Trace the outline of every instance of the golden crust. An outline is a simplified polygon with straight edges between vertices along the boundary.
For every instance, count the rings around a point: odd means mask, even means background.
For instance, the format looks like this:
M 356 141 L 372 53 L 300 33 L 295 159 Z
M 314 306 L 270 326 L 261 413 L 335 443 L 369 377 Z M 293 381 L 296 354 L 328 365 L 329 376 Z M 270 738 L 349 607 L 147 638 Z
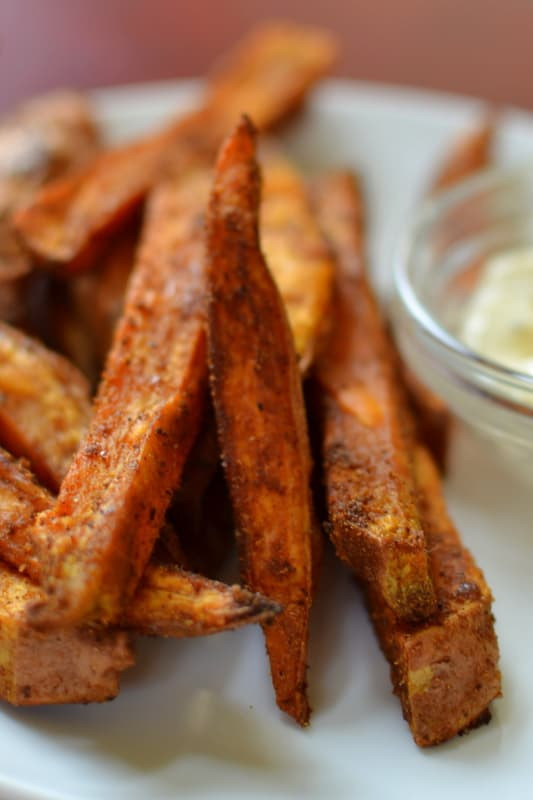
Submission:
M 411 457 L 413 441 L 412 424 L 396 371 L 396 359 L 365 273 L 362 240 L 361 202 L 357 186 L 348 174 L 340 173 L 325 178 L 314 186 L 314 196 L 319 220 L 337 257 L 337 290 L 334 309 L 335 325 L 315 369 L 319 389 L 323 434 L 323 459 L 331 537 L 337 553 L 363 581 L 372 581 L 395 614 L 404 619 L 422 618 L 434 611 L 435 603 L 423 530 L 418 515 Z
M 255 157 L 255 138 L 249 121 L 243 120 L 222 149 L 217 163 L 207 221 L 207 251 L 209 290 L 208 321 L 210 374 L 221 447 L 235 515 L 244 583 L 283 605 L 283 612 L 264 630 L 278 705 L 302 724 L 308 723 L 309 709 L 306 693 L 306 670 L 308 627 L 313 584 L 313 536 L 316 525 L 309 484 L 311 464 L 302 389 L 291 332 L 282 302 L 258 245 L 258 222 L 260 179 Z

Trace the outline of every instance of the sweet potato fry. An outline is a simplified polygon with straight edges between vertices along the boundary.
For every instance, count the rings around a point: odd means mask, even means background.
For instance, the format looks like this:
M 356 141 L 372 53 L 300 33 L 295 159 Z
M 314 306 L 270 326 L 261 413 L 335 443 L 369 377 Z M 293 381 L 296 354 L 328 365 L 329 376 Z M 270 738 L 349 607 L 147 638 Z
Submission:
M 179 638 L 207 635 L 237 628 L 247 624 L 269 622 L 280 610 L 277 604 L 238 586 L 231 586 L 173 567 L 148 565 L 133 600 L 125 612 L 121 625 L 141 634 Z
M 221 122 L 220 131 L 223 136 L 227 134 L 240 114 L 247 113 L 259 130 L 267 130 L 275 127 L 300 106 L 311 86 L 330 70 L 335 60 L 337 47 L 334 38 L 323 30 L 287 23 L 267 23 L 248 34 L 226 58 L 210 78 L 206 106 L 215 110 L 215 117 Z
M 29 706 L 44 704 L 103 702 L 116 696 L 119 690 L 119 673 L 134 664 L 128 632 L 110 629 L 82 628 L 63 628 L 50 633 L 35 631 L 27 622 L 27 608 L 42 599 L 44 593 L 25 577 L 0 564 L 0 647 L 2 654 L 2 668 L 0 672 L 0 697 L 12 704 Z
M 486 117 L 480 124 L 460 137 L 453 145 L 438 169 L 430 184 L 429 193 L 433 194 L 441 190 L 448 188 L 488 167 L 491 160 L 491 152 L 495 131 L 495 117 L 491 115 Z
M 210 159 L 238 114 L 250 108 L 262 128 L 270 128 L 286 117 L 302 99 L 310 87 L 331 65 L 334 47 L 330 38 L 323 33 L 298 27 L 279 26 L 260 29 L 244 42 L 231 58 L 228 69 L 214 78 L 203 109 L 173 123 L 161 133 L 139 142 L 109 152 L 96 159 L 90 169 L 69 182 L 58 182 L 39 193 L 31 204 L 17 214 L 15 224 L 27 248 L 40 260 L 69 271 L 76 271 L 90 263 L 96 245 L 107 232 L 121 224 L 139 204 L 160 174 L 163 163 L 173 162 L 174 174 L 187 164 L 192 154 Z
M 48 262 L 54 267 L 61 267 L 70 273 L 75 273 L 91 264 L 101 249 L 106 237 L 132 216 L 157 178 L 164 153 L 179 136 L 178 132 L 173 128 L 149 138 L 102 153 L 85 169 L 72 176 L 51 183 L 36 194 L 33 200 L 14 215 L 13 223 L 25 246 L 38 261 Z M 183 124 L 188 127 L 192 124 L 188 118 Z
M 383 599 L 398 617 L 405 620 L 427 617 L 436 608 L 423 529 L 418 515 L 412 463 L 413 433 L 406 400 L 402 394 L 396 369 L 396 358 L 365 274 L 361 196 L 351 175 L 340 173 L 327 176 L 316 183 L 313 194 L 319 220 L 337 258 L 338 269 L 334 328 L 316 366 L 321 422 L 323 429 L 323 460 L 331 538 L 338 556 L 349 565 L 362 580 L 376 585 Z
M 421 441 L 426 443 L 440 468 L 445 469 L 452 422 L 451 415 L 444 401 L 421 381 L 410 369 L 404 366 L 404 379 L 413 408 Z M 494 117 L 488 117 L 476 128 L 464 135 L 455 143 L 434 177 L 429 190 L 430 194 L 446 189 L 488 167 L 491 159 L 491 150 L 495 132 Z
M 207 377 L 203 300 L 204 280 L 203 210 L 209 172 L 194 172 L 180 181 L 161 184 L 151 198 L 139 252 L 128 288 L 123 316 L 118 324 L 98 394 L 89 431 L 64 480 L 55 507 L 37 517 L 35 535 L 41 543 L 49 601 L 34 608 L 33 619 L 37 626 L 63 626 L 91 616 L 105 622 L 116 620 L 132 596 L 149 557 L 202 416 Z
M 236 522 L 244 582 L 255 591 L 259 591 L 283 605 L 283 612 L 264 630 L 278 706 L 304 725 L 308 723 L 310 712 L 306 694 L 306 669 L 308 626 L 313 584 L 313 538 L 316 526 L 310 490 L 311 461 L 301 386 L 292 335 L 280 296 L 259 248 L 258 229 L 260 178 L 255 158 L 255 136 L 250 122 L 245 117 L 222 149 L 218 159 L 207 219 L 207 254 L 209 287 L 208 330 L 211 383 L 220 441 Z
M 29 460 L 35 473 L 52 491 L 57 491 L 75 452 L 79 446 L 89 420 L 91 408 L 87 381 L 72 364 L 62 357 L 50 351 L 37 341 L 4 323 L 0 324 L 0 443 L 17 456 L 23 456 Z
M 437 612 L 430 620 L 414 625 L 402 625 L 370 588 L 368 596 L 369 608 L 383 649 L 390 663 L 392 681 L 416 743 L 423 747 L 437 744 L 490 718 L 489 703 L 501 693 L 497 643 L 491 610 L 491 594 L 482 573 L 465 547 L 447 513 L 437 470 L 425 448 L 417 447 L 415 454 L 415 469 L 421 514 L 430 554 L 430 566 L 438 601 Z
M 263 170 L 263 184 L 260 215 L 260 233 L 261 245 L 268 265 L 283 299 L 293 333 L 296 351 L 299 358 L 301 371 L 305 372 L 312 362 L 330 316 L 333 276 L 333 262 L 328 248 L 312 214 L 304 182 L 293 165 L 276 150 L 268 147 L 261 159 Z

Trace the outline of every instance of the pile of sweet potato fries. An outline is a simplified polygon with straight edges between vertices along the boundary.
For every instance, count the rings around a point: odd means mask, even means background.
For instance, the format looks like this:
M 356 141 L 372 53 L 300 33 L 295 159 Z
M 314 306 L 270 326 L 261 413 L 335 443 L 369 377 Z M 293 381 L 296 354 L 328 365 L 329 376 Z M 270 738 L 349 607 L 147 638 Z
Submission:
M 325 529 L 339 558 L 348 564 L 360 581 L 406 717 L 418 745 L 436 744 L 481 722 L 501 688 L 489 588 L 446 513 L 439 474 L 429 450 L 443 463 L 449 426 L 448 410 L 402 366 L 368 280 L 365 261 L 364 200 L 356 177 L 330 172 L 308 183 L 270 132 L 297 110 L 310 89 L 333 64 L 336 44 L 322 31 L 287 25 L 264 26 L 244 40 L 209 79 L 201 106 L 149 137 L 112 150 L 103 149 L 85 101 L 76 95 L 55 96 L 24 107 L 0 125 L 0 150 L 17 136 L 40 153 L 24 168 L 15 160 L 0 178 L 0 446 L 0 696 L 14 704 L 102 701 L 118 693 L 120 671 L 133 664 L 132 639 L 139 634 L 180 637 L 207 635 L 253 622 L 262 624 L 278 706 L 302 725 L 308 724 L 307 653 L 310 614 L 319 581 Z M 485 124 L 457 148 L 434 188 L 481 168 L 489 159 L 490 127 Z M 228 586 L 212 578 L 236 539 L 243 586 Z M 315 446 L 314 481 L 309 429 Z

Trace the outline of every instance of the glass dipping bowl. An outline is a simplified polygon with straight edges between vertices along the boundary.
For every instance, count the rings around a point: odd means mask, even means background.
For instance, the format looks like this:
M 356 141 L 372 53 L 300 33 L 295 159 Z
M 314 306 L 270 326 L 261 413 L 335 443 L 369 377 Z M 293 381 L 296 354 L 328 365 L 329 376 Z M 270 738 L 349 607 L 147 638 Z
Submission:
M 410 224 L 398 249 L 395 265 L 392 315 L 395 334 L 404 359 L 420 380 L 441 396 L 456 415 L 499 444 L 507 452 L 533 466 L 533 376 L 517 372 L 478 354 L 461 342 L 459 336 L 467 304 L 481 277 L 488 258 L 501 252 L 533 246 L 533 162 L 520 167 L 489 171 L 469 180 L 425 203 Z

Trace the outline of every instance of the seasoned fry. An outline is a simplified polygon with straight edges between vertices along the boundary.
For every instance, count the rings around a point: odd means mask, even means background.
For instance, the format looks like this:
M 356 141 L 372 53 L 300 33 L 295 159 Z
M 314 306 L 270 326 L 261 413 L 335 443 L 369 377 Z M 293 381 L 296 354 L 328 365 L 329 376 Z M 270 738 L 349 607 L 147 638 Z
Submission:
M 255 591 L 259 591 L 283 605 L 283 612 L 264 630 L 278 706 L 304 725 L 308 723 L 310 711 L 306 694 L 306 671 L 308 626 L 313 584 L 313 538 L 316 526 L 309 484 L 311 466 L 304 405 L 293 340 L 283 304 L 259 248 L 258 225 L 260 179 L 255 157 L 255 137 L 251 123 L 244 118 L 222 149 L 218 159 L 207 219 L 207 253 L 209 286 L 208 331 L 211 382 L 220 441 L 236 521 L 244 582 Z
M 97 243 L 108 232 L 122 223 L 139 205 L 165 164 L 172 163 L 174 172 L 179 173 L 192 157 L 210 160 L 239 113 L 248 110 L 256 115 L 258 124 L 263 128 L 270 128 L 285 118 L 303 98 L 310 87 L 331 65 L 334 53 L 332 40 L 323 33 L 294 26 L 267 27 L 245 40 L 230 59 L 229 67 L 213 79 L 204 108 L 171 125 L 159 134 L 104 154 L 94 161 L 88 170 L 69 182 L 58 182 L 39 193 L 31 204 L 17 214 L 15 224 L 27 248 L 40 260 L 72 272 L 84 267 L 92 261 Z
M 180 181 L 161 184 L 151 198 L 139 252 L 127 293 L 124 313 L 118 325 L 95 404 L 93 418 L 83 447 L 79 450 L 64 481 L 55 507 L 37 518 L 35 536 L 41 543 L 49 602 L 34 608 L 33 621 L 39 626 L 60 626 L 91 617 L 106 623 L 117 619 L 135 591 L 161 526 L 173 491 L 179 483 L 182 468 L 199 426 L 203 410 L 207 374 L 203 303 L 204 279 L 203 214 L 208 172 L 194 172 Z
M 27 622 L 27 608 L 43 599 L 43 592 L 25 577 L 0 564 L 0 649 L 2 653 L 2 668 L 0 672 L 0 697 L 15 705 L 26 705 L 101 702 L 113 699 L 119 692 L 119 673 L 134 663 L 129 637 L 126 632 L 110 629 L 66 628 L 47 633 L 35 631 Z
M 280 610 L 277 604 L 238 586 L 231 586 L 173 567 L 148 565 L 132 602 L 126 611 L 121 623 L 124 627 L 133 629 L 136 633 L 178 638 L 208 635 L 236 628 L 251 623 L 268 623 Z
M 417 509 L 412 462 L 413 434 L 406 401 L 401 392 L 394 353 L 365 274 L 361 199 L 358 188 L 350 174 L 340 173 L 325 177 L 314 186 L 314 196 L 318 217 L 336 255 L 338 266 L 334 329 L 316 367 L 323 438 L 322 451 L 331 537 L 338 556 L 350 566 L 361 579 L 377 586 L 383 600 L 400 619 L 408 620 L 427 617 L 435 609 L 435 598 L 430 575 L 424 535 Z
M 220 122 L 221 134 L 226 136 L 240 114 L 247 113 L 259 130 L 266 130 L 276 126 L 299 107 L 310 87 L 330 70 L 336 58 L 337 45 L 333 37 L 323 30 L 287 23 L 267 23 L 252 31 L 228 56 L 211 78 L 209 84 L 206 105 L 215 110 L 215 116 Z
M 489 703 L 501 693 L 497 640 L 494 632 L 490 590 L 472 556 L 464 546 L 447 512 L 438 473 L 427 451 L 418 446 L 415 455 L 415 468 L 421 514 L 430 554 L 430 565 L 438 602 L 436 614 L 426 622 L 408 626 L 398 623 L 393 614 L 370 589 L 368 596 L 369 608 L 383 649 L 390 663 L 392 681 L 416 743 L 423 747 L 434 745 L 490 719 Z
M 439 191 L 450 187 L 484 169 L 490 164 L 491 154 L 495 131 L 495 120 L 493 116 L 488 116 L 476 127 L 459 138 L 444 159 L 433 178 L 428 193 L 433 194 Z
M 4 323 L 0 323 L 0 443 L 17 456 L 23 456 L 29 460 L 35 473 L 51 490 L 57 491 L 83 436 L 90 417 L 91 407 L 87 381 L 72 364 L 60 356 L 50 351 L 37 341 Z
M 32 202 L 19 210 L 12 220 L 25 246 L 37 260 L 47 262 L 70 273 L 75 273 L 93 263 L 107 235 L 122 225 L 137 209 L 157 177 L 163 154 L 178 135 L 175 129 L 102 153 L 84 170 L 65 179 L 55 181 L 36 194 Z M 183 125 L 191 126 L 187 119 Z
M 330 253 L 312 214 L 304 182 L 292 164 L 277 151 L 269 148 L 261 159 L 263 170 L 263 185 L 260 215 L 260 234 L 261 244 L 267 263 L 283 299 L 294 337 L 295 346 L 302 372 L 306 371 L 313 361 L 316 351 L 325 331 L 326 322 L 330 317 L 333 276 L 333 263 Z

